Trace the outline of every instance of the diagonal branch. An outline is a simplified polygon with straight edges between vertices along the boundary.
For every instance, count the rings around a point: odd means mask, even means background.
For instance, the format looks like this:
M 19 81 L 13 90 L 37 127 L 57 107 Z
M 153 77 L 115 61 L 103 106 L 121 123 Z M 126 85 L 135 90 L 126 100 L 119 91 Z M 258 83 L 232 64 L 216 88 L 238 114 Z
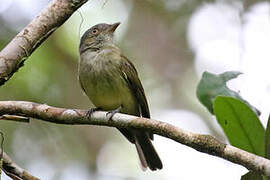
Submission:
M 270 177 L 270 160 L 264 158 L 229 145 L 220 142 L 212 136 L 192 133 L 164 122 L 128 115 L 117 113 L 110 121 L 106 116 L 106 112 L 99 111 L 94 113 L 93 114 L 90 119 L 86 117 L 87 110 L 71 109 L 67 109 L 54 107 L 43 104 L 21 101 L 0 101 L 0 115 L 6 114 L 23 116 L 35 118 L 45 121 L 61 124 L 82 124 L 108 126 L 122 128 L 136 128 L 146 130 L 171 139 L 175 141 L 188 146 L 202 152 L 212 155 L 217 156 L 232 162 L 243 166 L 250 170 L 256 171 L 266 176 Z
M 75 12 L 79 7 L 88 0 L 54 0 L 35 18 L 18 34 L 13 39 L 0 53 L 0 85 L 4 84 L 23 64 L 24 62 L 43 41 L 45 40 Z
M 4 152 L 3 155 L 3 169 L 4 171 L 11 179 L 16 180 L 39 180 L 39 178 L 33 176 L 28 172 L 20 167 L 15 163 L 14 163 L 8 155 Z

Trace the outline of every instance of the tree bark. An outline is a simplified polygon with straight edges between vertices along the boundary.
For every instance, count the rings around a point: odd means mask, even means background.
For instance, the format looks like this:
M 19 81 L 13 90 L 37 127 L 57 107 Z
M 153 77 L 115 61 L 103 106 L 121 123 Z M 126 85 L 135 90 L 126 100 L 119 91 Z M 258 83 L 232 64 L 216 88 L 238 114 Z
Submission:
M 43 41 L 45 40 L 74 13 L 79 7 L 88 0 L 54 0 L 44 9 L 43 9 L 39 15 L 35 18 L 18 34 L 9 43 L 0 53 L 0 85 L 2 85 L 22 66 L 24 62 Z
M 32 175 L 28 172 L 22 168 L 18 166 L 15 162 L 13 162 L 11 158 L 4 152 L 3 155 L 3 170 L 11 179 L 16 180 L 38 180 L 40 179 Z
M 54 107 L 43 104 L 21 101 L 0 101 L 0 115 L 8 114 L 36 118 L 45 121 L 60 124 L 68 124 L 72 125 L 77 124 L 107 126 L 121 128 L 135 128 L 149 131 L 188 146 L 197 150 L 198 151 L 219 157 L 243 166 L 250 170 L 258 172 L 269 177 L 270 177 L 270 160 L 264 158 L 240 149 L 227 144 L 222 143 L 215 138 L 209 135 L 205 135 L 189 132 L 164 122 L 118 113 L 113 116 L 112 120 L 109 120 L 105 112 L 99 111 L 95 112 L 89 117 L 86 116 L 88 110 L 71 109 L 67 109 Z

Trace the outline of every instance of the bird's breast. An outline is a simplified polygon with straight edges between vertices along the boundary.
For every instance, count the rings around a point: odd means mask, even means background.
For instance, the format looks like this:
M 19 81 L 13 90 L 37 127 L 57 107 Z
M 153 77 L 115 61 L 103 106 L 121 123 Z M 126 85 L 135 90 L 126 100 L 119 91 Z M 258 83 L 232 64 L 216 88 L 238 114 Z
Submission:
M 85 62 L 81 60 L 79 70 L 79 74 L 80 82 L 86 94 L 92 102 L 96 107 L 100 107 L 104 110 L 112 110 L 117 108 L 121 105 L 125 105 L 125 107 L 129 109 L 127 111 L 135 110 L 135 103 L 134 98 L 131 91 L 123 77 L 117 62 L 112 58 L 108 58 L 111 56 L 104 56 L 104 54 L 93 56 L 91 61 Z

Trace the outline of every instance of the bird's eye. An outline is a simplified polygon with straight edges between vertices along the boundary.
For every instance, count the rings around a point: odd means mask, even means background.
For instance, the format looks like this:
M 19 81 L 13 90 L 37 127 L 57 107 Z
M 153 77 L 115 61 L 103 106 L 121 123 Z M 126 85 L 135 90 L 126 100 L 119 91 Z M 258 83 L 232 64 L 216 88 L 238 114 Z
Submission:
M 92 32 L 92 34 L 97 34 L 98 32 L 98 30 L 97 29 L 93 29 Z

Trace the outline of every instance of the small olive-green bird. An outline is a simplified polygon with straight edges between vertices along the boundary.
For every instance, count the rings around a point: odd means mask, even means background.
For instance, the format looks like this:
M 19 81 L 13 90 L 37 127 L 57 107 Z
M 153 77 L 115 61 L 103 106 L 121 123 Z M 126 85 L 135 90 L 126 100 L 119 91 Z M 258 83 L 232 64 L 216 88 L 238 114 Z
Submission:
M 79 49 L 80 56 L 79 63 L 79 78 L 80 84 L 85 93 L 96 107 L 88 111 L 91 113 L 96 110 L 100 110 L 109 111 L 112 115 L 117 112 L 148 118 L 150 118 L 150 114 L 148 105 L 144 90 L 140 81 L 136 70 L 134 66 L 126 57 L 122 55 L 121 51 L 115 44 L 113 38 L 114 32 L 120 23 L 113 24 L 98 24 L 92 27 L 85 32 L 81 39 Z M 148 167 L 152 170 L 162 169 L 162 163 L 158 155 L 151 142 L 153 139 L 153 134 L 148 132 L 130 128 L 119 128 L 119 130 L 131 143 L 135 144 L 143 171 Z

